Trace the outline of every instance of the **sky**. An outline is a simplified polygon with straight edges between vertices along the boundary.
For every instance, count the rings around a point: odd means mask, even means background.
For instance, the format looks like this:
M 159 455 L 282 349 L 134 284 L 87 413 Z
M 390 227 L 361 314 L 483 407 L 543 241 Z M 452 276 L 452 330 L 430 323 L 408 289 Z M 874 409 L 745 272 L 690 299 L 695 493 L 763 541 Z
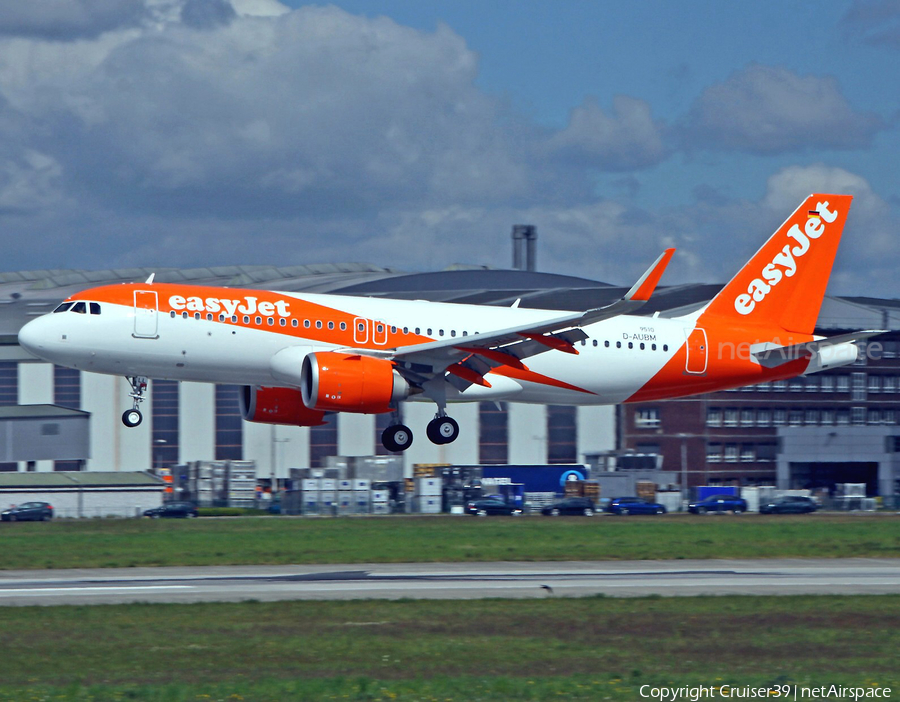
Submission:
M 750 3 L 693 0 L 620 3 L 585 0 L 340 0 L 325 6 L 290 0 L 34 0 L 0 5 L 0 270 L 294 264 L 361 261 L 407 271 L 440 270 L 455 263 L 510 268 L 512 224 L 537 225 L 539 270 L 628 285 L 669 245 L 679 249 L 661 283 L 725 282 L 812 191 L 855 195 L 829 290 L 833 294 L 899 297 L 896 272 L 900 248 L 900 0 L 766 0 Z

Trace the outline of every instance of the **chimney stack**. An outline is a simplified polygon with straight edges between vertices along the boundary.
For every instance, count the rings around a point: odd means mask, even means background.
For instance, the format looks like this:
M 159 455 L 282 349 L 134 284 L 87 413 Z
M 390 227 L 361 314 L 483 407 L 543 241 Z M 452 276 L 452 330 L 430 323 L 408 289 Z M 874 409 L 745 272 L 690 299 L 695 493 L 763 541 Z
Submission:
M 512 231 L 513 251 L 513 269 L 520 270 L 534 271 L 536 268 L 536 251 L 537 231 L 535 225 L 513 225 Z

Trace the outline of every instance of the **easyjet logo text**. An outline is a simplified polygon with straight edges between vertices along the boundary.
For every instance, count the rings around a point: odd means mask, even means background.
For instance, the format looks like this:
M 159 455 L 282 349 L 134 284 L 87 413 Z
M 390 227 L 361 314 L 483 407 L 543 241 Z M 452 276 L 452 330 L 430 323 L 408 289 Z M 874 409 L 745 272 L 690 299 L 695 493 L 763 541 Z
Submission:
M 237 300 L 212 297 L 203 298 L 199 297 L 186 297 L 174 295 L 169 298 L 169 305 L 173 310 L 180 311 L 223 313 L 227 316 L 232 316 L 236 314 L 271 316 L 290 317 L 289 302 L 282 300 L 271 302 L 265 301 L 259 302 L 257 297 L 247 296 Z
M 784 246 L 748 285 L 747 292 L 736 296 L 734 302 L 735 310 L 742 315 L 749 315 L 758 303 L 762 302 L 772 289 L 784 279 L 792 277 L 798 271 L 798 260 L 810 250 L 812 243 L 823 235 L 826 229 L 825 224 L 834 222 L 839 213 L 828 209 L 830 203 L 817 203 L 815 211 L 810 213 L 803 229 L 797 224 L 792 225 L 787 233 L 788 237 L 794 239 L 795 243 L 789 243 Z

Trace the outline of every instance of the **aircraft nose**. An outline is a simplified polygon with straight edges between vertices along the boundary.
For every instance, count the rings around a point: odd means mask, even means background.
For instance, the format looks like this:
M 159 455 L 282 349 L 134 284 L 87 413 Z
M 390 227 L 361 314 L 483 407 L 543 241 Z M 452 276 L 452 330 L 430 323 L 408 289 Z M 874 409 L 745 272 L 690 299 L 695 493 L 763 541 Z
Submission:
M 40 357 L 44 357 L 52 337 L 48 317 L 40 317 L 29 322 L 20 329 L 18 336 L 18 342 L 20 346 L 34 355 Z

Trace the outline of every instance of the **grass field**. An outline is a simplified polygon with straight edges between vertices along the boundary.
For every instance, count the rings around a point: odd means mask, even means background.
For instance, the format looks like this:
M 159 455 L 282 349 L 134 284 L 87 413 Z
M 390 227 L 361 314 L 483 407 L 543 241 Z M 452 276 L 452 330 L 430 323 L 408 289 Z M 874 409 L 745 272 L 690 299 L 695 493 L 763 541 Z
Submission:
M 639 699 L 640 685 L 876 685 L 900 691 L 900 596 L 870 597 L 759 597 L 438 601 L 373 601 L 0 608 L 0 700 L 39 700 L 557 700 Z
M 900 557 L 900 517 L 896 514 L 820 514 L 794 516 L 726 515 L 639 517 L 550 518 L 398 517 L 358 518 L 279 518 L 275 517 L 184 520 L 62 520 L 51 523 L 0 523 L 0 569 L 252 564 L 302 564 L 327 563 L 598 560 L 793 557 Z

